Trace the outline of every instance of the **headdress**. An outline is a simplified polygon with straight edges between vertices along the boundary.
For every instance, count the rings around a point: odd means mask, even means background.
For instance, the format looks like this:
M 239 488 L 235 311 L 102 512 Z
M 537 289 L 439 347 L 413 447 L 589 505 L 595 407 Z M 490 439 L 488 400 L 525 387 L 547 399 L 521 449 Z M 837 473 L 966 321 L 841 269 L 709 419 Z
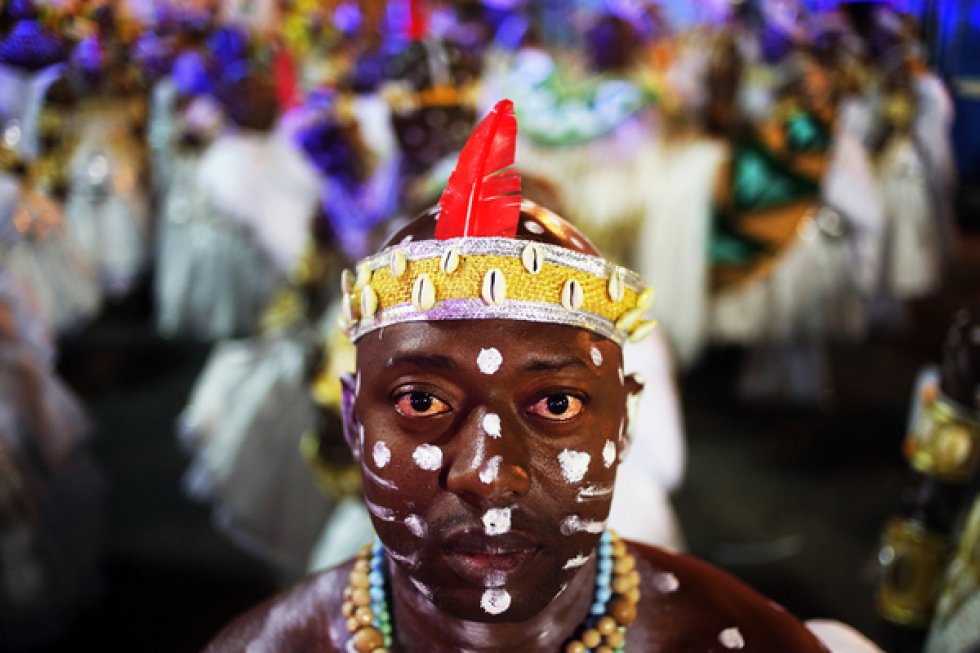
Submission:
M 652 331 L 653 323 L 641 319 L 652 303 L 653 293 L 636 274 L 596 256 L 535 239 L 547 228 L 589 251 L 586 239 L 567 222 L 537 205 L 522 200 L 520 176 L 514 166 L 517 125 L 511 100 L 502 100 L 478 126 L 466 144 L 438 206 L 431 213 L 436 225 L 433 239 L 401 241 L 360 262 L 356 274 L 344 274 L 344 322 L 352 341 L 385 326 L 412 321 L 499 319 L 565 324 L 587 329 L 620 344 L 627 338 L 638 339 Z M 515 239 L 520 228 L 527 239 Z

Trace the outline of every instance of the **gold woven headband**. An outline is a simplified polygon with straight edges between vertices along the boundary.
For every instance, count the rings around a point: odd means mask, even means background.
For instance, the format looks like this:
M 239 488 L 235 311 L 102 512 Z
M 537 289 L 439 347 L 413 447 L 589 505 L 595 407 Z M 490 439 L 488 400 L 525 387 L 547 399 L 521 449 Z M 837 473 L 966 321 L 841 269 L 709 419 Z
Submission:
M 653 300 L 653 293 L 636 274 L 599 258 L 554 245 L 507 238 L 457 238 L 446 240 L 428 240 L 395 245 L 359 263 L 356 276 L 348 270 L 344 276 L 344 327 L 353 342 L 372 331 L 403 322 L 443 320 L 504 319 L 571 325 L 588 330 L 622 345 L 626 339 L 639 340 L 651 332 L 656 323 L 641 319 Z

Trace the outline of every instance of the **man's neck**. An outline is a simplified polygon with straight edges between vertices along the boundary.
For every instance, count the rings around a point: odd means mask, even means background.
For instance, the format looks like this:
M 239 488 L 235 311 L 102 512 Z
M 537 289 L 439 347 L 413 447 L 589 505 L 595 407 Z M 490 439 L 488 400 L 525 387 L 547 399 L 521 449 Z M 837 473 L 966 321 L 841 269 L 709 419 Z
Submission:
M 397 630 L 394 634 L 395 650 L 415 650 L 421 642 L 428 653 L 484 653 L 520 651 L 548 653 L 563 650 L 562 645 L 573 635 L 586 618 L 592 603 L 596 563 L 594 557 L 588 564 L 582 567 L 569 583 L 568 588 L 552 601 L 546 608 L 529 620 L 518 623 L 486 623 L 462 620 L 446 614 L 418 592 L 397 565 L 391 563 L 392 608 Z

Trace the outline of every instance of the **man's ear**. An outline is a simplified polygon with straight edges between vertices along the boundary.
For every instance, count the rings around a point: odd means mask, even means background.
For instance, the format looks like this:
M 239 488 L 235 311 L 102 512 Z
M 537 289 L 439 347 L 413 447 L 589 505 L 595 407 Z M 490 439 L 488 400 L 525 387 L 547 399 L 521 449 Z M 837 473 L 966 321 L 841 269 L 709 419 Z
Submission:
M 641 375 L 637 373 L 632 373 L 625 376 L 624 381 L 624 387 L 627 393 L 626 400 L 626 411 L 620 445 L 622 452 L 621 459 L 625 457 L 631 443 L 632 438 L 631 431 L 636 413 L 638 404 L 645 385 L 644 381 Z
M 343 434 L 355 460 L 361 461 L 363 452 L 362 428 L 357 418 L 355 408 L 356 396 L 356 381 L 353 374 L 346 373 L 341 375 L 340 381 L 341 385 L 341 417 L 343 425 Z

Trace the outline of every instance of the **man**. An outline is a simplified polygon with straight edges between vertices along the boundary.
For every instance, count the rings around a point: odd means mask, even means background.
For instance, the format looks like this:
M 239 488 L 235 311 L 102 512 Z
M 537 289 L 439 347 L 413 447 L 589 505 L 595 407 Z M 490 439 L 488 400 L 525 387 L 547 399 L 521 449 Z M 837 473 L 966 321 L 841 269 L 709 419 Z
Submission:
M 604 530 L 617 468 L 626 447 L 626 400 L 642 388 L 635 378 L 623 375 L 622 341 L 644 337 L 654 325 L 640 321 L 653 296 L 638 277 L 601 259 L 583 236 L 560 218 L 520 198 L 520 179 L 511 168 L 516 125 L 511 104 L 504 100 L 477 129 L 464 151 L 438 209 L 425 213 L 392 238 L 390 247 L 361 263 L 345 285 L 348 329 L 357 346 L 358 375 L 345 383 L 346 439 L 363 467 L 364 494 L 379 540 L 353 561 L 320 574 L 239 619 L 208 647 L 208 651 L 548 651 L 726 651 L 822 652 L 826 650 L 802 623 L 736 580 L 702 562 L 621 540 Z

